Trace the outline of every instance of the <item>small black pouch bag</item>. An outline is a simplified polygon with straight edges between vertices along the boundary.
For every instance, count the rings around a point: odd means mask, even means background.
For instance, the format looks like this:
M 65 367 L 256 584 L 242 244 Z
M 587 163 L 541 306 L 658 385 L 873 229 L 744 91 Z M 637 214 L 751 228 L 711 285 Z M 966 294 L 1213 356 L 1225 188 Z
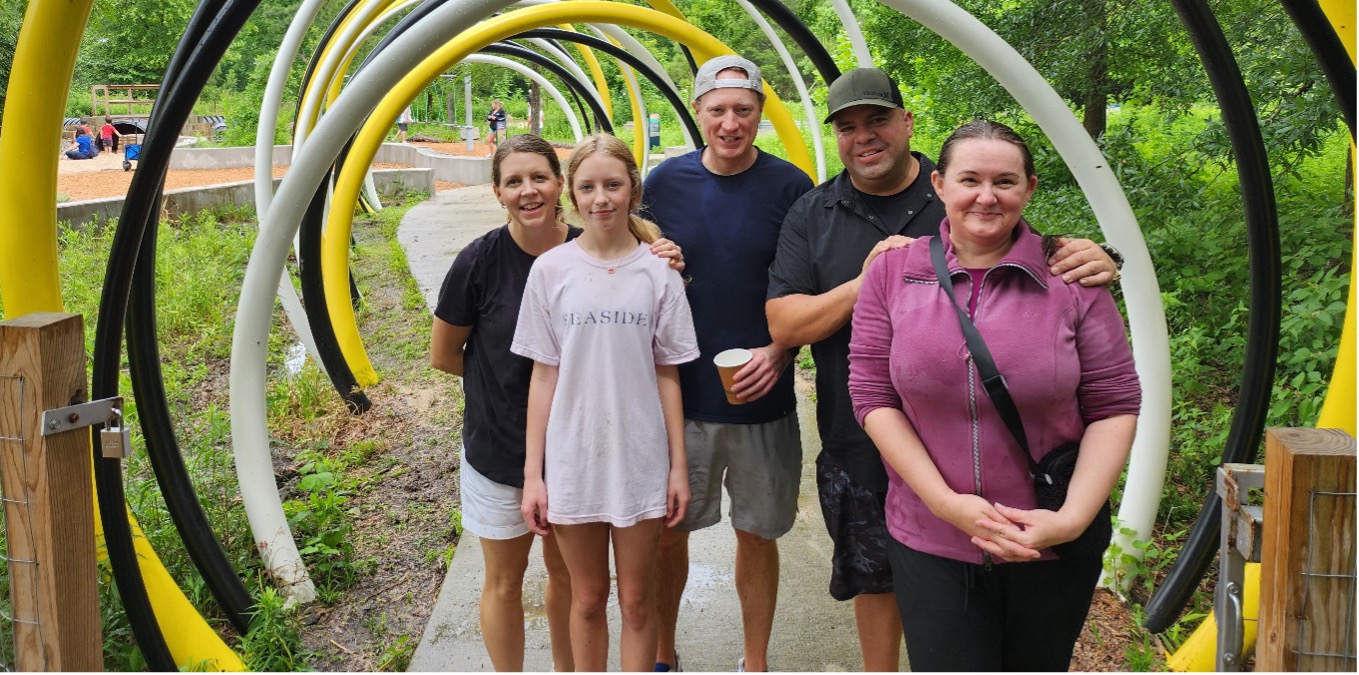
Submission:
M 965 312 L 957 303 L 946 264 L 942 240 L 937 236 L 930 239 L 931 259 L 940 284 L 954 306 L 967 344 L 985 389 L 1005 424 L 1025 454 L 1034 483 L 1037 507 L 1057 512 L 1064 504 L 1078 458 L 1079 443 L 1062 444 L 1044 456 L 1042 462 L 1034 462 L 1018 411 L 981 335 Z M 1094 519 L 1084 532 L 1074 540 L 1052 546 L 1053 550 L 1063 559 L 1099 558 L 1112 539 L 1111 508 L 1107 498 Z

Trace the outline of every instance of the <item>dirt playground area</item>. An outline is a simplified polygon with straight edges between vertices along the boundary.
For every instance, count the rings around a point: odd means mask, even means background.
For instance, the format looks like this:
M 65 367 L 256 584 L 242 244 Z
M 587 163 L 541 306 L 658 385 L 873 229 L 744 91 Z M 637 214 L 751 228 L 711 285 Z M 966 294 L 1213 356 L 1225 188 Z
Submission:
M 121 147 L 118 152 L 105 152 L 90 160 L 72 160 L 63 156 L 59 159 L 57 192 L 73 201 L 78 201 L 125 196 L 130 186 L 138 162 L 134 162 L 134 171 L 124 171 L 122 166 L 124 157 Z M 252 166 L 217 170 L 171 170 L 167 172 L 164 190 L 172 190 L 253 180 L 255 172 Z M 460 156 L 489 156 L 493 151 L 492 145 L 477 143 L 469 153 L 465 143 L 430 143 L 412 142 L 411 144 L 428 148 L 440 154 Z M 409 168 L 409 164 L 373 163 L 373 169 Z M 435 185 L 438 191 L 457 188 L 463 185 L 438 180 Z M 286 174 L 288 166 L 275 166 L 272 171 L 275 178 Z

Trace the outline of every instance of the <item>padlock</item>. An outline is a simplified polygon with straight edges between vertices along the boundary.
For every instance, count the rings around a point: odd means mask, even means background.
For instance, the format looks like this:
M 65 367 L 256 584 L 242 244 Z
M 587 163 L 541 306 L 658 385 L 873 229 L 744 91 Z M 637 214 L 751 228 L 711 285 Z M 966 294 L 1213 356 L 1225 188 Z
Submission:
M 126 459 L 131 455 L 130 427 L 111 426 L 100 430 L 100 439 L 103 458 L 110 459 Z

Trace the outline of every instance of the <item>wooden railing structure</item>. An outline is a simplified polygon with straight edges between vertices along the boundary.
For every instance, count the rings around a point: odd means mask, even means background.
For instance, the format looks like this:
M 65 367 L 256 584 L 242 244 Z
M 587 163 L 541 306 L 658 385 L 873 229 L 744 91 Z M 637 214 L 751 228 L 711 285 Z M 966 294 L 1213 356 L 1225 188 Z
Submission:
M 138 85 L 95 85 L 91 87 L 91 115 L 95 117 L 116 115 L 120 117 L 149 118 L 149 112 L 136 112 L 135 106 L 151 106 L 161 85 L 155 84 L 140 84 Z M 134 92 L 152 92 L 149 98 L 135 98 Z M 114 97 L 120 93 L 121 97 Z

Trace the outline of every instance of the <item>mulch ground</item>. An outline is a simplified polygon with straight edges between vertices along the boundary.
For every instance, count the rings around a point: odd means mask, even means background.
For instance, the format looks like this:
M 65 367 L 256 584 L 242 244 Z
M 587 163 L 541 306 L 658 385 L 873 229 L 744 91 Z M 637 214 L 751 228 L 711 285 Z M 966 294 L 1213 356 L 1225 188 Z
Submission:
M 1127 605 L 1107 589 L 1097 589 L 1084 627 L 1075 649 L 1070 668 L 1071 672 L 1119 672 L 1128 670 L 1127 648 L 1133 643 L 1132 629 L 1135 620 Z
M 135 171 L 123 171 L 123 153 L 105 152 L 91 160 L 71 160 L 63 157 L 58 163 L 58 183 L 57 192 L 73 201 L 79 201 L 124 196 L 130 187 Z M 253 180 L 255 173 L 252 166 L 217 170 L 172 170 L 167 173 L 164 189 L 170 190 Z M 427 147 L 442 154 L 462 156 L 485 156 L 491 153 L 490 145 L 477 144 L 472 152 L 468 152 L 464 143 L 417 143 L 412 144 Z M 462 187 L 462 185 L 445 181 L 436 181 L 436 190 L 440 191 Z M 406 164 L 374 163 L 374 169 L 409 168 Z M 280 177 L 286 174 L 288 166 L 273 167 L 273 177 Z

